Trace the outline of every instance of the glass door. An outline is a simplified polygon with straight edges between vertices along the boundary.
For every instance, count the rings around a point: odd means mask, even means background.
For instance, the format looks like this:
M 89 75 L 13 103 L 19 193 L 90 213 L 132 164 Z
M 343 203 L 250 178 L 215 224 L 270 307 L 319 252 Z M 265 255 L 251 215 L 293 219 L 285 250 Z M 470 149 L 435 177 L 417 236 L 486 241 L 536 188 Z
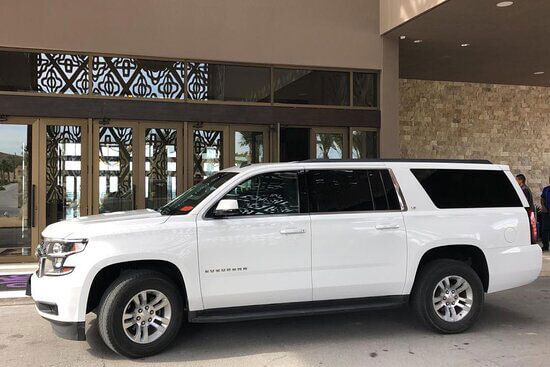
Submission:
M 143 171 L 143 181 L 137 186 L 137 208 L 158 208 L 172 200 L 179 194 L 183 192 L 184 184 L 184 157 L 184 123 L 149 122 L 139 122 L 141 139 L 139 151 Z
M 87 153 L 88 133 L 87 120 L 71 119 L 40 119 L 40 137 L 41 141 L 40 168 L 40 198 L 39 202 L 40 222 L 40 228 L 62 220 L 88 215 L 87 190 L 88 166 Z
M 351 127 L 350 130 L 350 137 L 351 159 L 374 159 L 379 157 L 379 137 L 378 130 L 374 128 L 355 128 Z
M 11 118 L 0 122 L 0 262 L 13 262 L 32 261 L 35 248 L 38 242 L 37 203 L 38 153 L 39 137 L 38 120 L 31 118 Z
M 211 175 L 221 170 L 229 165 L 228 159 L 229 153 L 228 144 L 226 140 L 229 133 L 229 128 L 223 125 L 209 124 L 193 124 L 189 129 L 188 139 L 189 143 L 188 146 L 193 148 L 190 155 L 189 164 L 191 174 L 188 177 L 188 183 L 189 187 L 200 182 Z
M 136 143 L 140 141 L 140 131 L 136 122 L 124 121 L 93 120 L 93 171 L 94 177 L 93 202 L 93 213 L 105 213 L 136 209 L 136 183 L 141 181 L 139 176 L 140 170 L 133 169 L 139 166 L 138 158 L 139 154 L 135 154 Z
M 348 128 L 312 128 L 310 131 L 310 157 L 313 159 L 349 159 L 348 144 Z
M 236 126 L 231 126 L 230 133 L 230 160 L 229 165 L 241 166 L 245 164 L 264 163 L 270 161 L 270 145 L 269 126 L 247 126 L 240 125 Z

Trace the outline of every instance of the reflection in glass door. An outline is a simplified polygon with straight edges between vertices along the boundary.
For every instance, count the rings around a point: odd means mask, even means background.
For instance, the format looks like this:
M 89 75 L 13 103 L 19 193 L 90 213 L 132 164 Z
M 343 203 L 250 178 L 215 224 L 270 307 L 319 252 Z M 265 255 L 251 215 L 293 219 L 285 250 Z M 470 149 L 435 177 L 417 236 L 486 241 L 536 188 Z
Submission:
M 35 197 L 36 189 L 33 180 L 33 157 L 37 153 L 33 152 L 33 124 L 17 123 L 0 123 L 0 262 L 21 259 L 31 255 L 34 243 L 33 238 L 35 223 Z
M 133 128 L 111 124 L 112 126 L 99 126 L 98 131 L 98 142 L 99 174 L 97 178 L 99 182 L 97 191 L 99 200 L 99 213 L 113 212 L 118 211 L 131 210 L 135 208 L 135 191 L 133 179 Z
M 269 127 L 263 126 L 235 126 L 231 128 L 231 150 L 230 154 L 232 159 L 231 165 L 240 166 L 247 164 L 263 163 L 268 161 L 269 151 Z
M 317 159 L 343 159 L 347 158 L 347 129 L 327 129 L 315 128 L 311 129 L 312 141 L 311 145 L 313 150 L 311 157 Z
M 159 208 L 176 197 L 177 191 L 177 128 L 146 128 L 144 137 L 145 141 L 145 208 Z
M 69 122 L 55 121 L 41 120 L 45 137 L 45 154 L 43 158 L 45 162 L 40 165 L 46 168 L 42 173 L 44 178 L 40 183 L 46 182 L 44 191 L 45 199 L 45 225 L 87 214 L 86 201 L 86 194 L 83 195 L 83 189 L 86 185 L 87 171 L 81 169 L 86 166 L 86 161 L 83 162 L 83 144 L 86 140 L 86 122 Z
M 192 128 L 191 142 L 193 147 L 192 160 L 193 164 L 192 179 L 192 186 L 208 177 L 224 168 L 225 160 L 225 146 L 224 141 L 225 133 L 224 128 L 211 128 Z
M 379 155 L 378 150 L 378 134 L 377 130 L 361 128 L 351 128 L 351 149 L 352 159 L 369 159 L 378 158 Z

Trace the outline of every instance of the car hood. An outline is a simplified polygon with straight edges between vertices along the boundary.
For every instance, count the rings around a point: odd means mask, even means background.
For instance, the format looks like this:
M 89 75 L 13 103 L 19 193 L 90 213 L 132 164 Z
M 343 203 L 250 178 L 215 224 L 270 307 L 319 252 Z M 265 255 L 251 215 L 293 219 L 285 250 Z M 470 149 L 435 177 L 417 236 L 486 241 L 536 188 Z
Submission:
M 141 210 L 107 213 L 89 216 L 85 216 L 73 219 L 57 222 L 46 227 L 42 234 L 43 238 L 69 239 L 84 238 L 88 238 L 93 235 L 100 235 L 131 230 L 136 226 L 143 228 L 143 226 L 156 226 L 165 222 L 170 216 L 164 216 L 152 209 L 141 209 Z

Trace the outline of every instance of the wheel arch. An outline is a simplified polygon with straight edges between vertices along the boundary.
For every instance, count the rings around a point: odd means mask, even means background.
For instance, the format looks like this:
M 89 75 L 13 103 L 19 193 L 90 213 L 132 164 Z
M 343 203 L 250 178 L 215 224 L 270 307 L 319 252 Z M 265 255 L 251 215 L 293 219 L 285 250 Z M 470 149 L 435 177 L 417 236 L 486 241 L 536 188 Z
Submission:
M 441 259 L 451 259 L 461 261 L 467 263 L 478 275 L 483 285 L 484 292 L 487 292 L 489 288 L 489 270 L 486 257 L 482 249 L 477 246 L 469 244 L 453 244 L 449 245 L 446 245 L 434 247 L 426 251 L 422 256 L 418 264 L 414 278 L 413 285 L 425 265 L 434 260 Z
M 98 305 L 106 289 L 125 271 L 140 270 L 152 270 L 163 274 L 173 281 L 176 286 L 180 289 L 184 298 L 185 309 L 189 310 L 188 301 L 187 290 L 183 275 L 177 265 L 169 261 L 163 260 L 133 260 L 113 263 L 102 268 L 94 277 L 87 295 L 86 306 L 86 313 L 93 311 Z

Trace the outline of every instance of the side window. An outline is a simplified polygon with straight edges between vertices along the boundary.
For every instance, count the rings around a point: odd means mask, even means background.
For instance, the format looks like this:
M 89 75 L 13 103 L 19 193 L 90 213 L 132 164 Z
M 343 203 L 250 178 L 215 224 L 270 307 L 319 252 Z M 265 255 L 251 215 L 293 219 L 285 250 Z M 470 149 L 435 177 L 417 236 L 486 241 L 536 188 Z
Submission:
M 401 209 L 394 184 L 388 170 L 369 170 L 368 173 L 375 205 L 375 210 L 399 210 Z
M 436 206 L 441 209 L 464 208 L 520 207 L 522 204 L 512 184 L 504 172 L 499 170 L 479 170 L 457 169 L 411 169 L 412 172 Z
M 307 176 L 310 212 L 314 213 L 323 212 L 369 211 L 374 209 L 373 202 L 366 171 L 354 170 L 313 170 L 307 172 Z
M 309 200 L 309 208 L 312 213 L 369 211 L 376 210 L 400 210 L 400 206 L 395 189 L 388 170 L 345 170 L 313 170 L 307 172 L 307 176 Z
M 298 176 L 296 172 L 275 172 L 255 176 L 239 184 L 235 188 L 225 195 L 223 199 L 234 199 L 238 201 L 241 216 L 258 215 L 263 215 L 286 214 L 299 213 L 298 186 Z

